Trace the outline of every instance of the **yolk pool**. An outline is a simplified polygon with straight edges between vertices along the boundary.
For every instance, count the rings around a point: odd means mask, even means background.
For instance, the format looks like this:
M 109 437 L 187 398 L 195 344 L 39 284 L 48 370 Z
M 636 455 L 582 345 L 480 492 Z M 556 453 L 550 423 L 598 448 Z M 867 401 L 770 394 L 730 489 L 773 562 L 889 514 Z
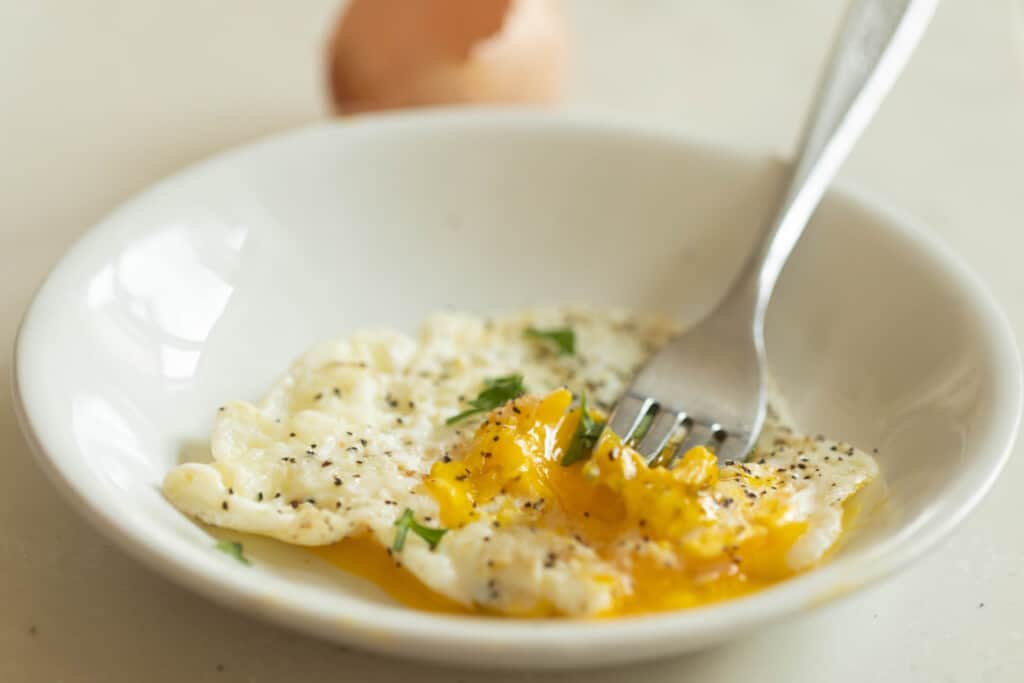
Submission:
M 329 546 L 309 547 L 309 551 L 345 571 L 375 583 L 391 597 L 402 604 L 425 611 L 464 614 L 471 614 L 472 610 L 452 600 L 429 589 L 412 573 L 397 565 L 385 548 L 368 536 L 354 536 Z
M 485 507 L 503 525 L 531 525 L 578 537 L 629 577 L 618 593 L 615 605 L 605 616 L 691 607 L 748 594 L 796 573 L 786 563 L 787 551 L 806 528 L 804 523 L 786 521 L 786 494 L 749 501 L 742 494 L 742 484 L 764 484 L 733 468 L 721 472 L 714 454 L 702 447 L 691 449 L 673 469 L 648 467 L 642 458 L 613 434 L 602 435 L 589 460 L 568 466 L 559 464 L 580 422 L 579 408 L 571 409 L 572 395 L 562 388 L 545 397 L 523 396 L 491 413 L 461 453 L 462 458 L 434 464 L 424 487 L 438 501 L 442 525 L 452 530 L 473 522 Z M 371 579 L 398 601 L 423 610 L 466 613 L 470 610 L 429 590 L 405 569 L 398 568 L 383 548 L 369 538 L 356 538 L 314 552 L 351 573 Z M 624 537 L 636 540 L 624 551 L 620 542 Z

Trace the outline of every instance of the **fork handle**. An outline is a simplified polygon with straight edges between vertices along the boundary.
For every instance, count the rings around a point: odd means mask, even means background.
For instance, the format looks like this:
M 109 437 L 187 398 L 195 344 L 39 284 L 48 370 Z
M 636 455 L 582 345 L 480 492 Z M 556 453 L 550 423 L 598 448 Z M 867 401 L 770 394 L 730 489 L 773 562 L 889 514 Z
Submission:
M 790 180 L 774 218 L 740 278 L 733 294 L 744 292 L 754 298 L 742 297 L 755 306 L 755 322 L 760 325 L 771 293 L 786 261 L 827 188 L 858 138 L 898 76 L 932 16 L 938 0 L 854 0 L 847 13 L 804 132 Z

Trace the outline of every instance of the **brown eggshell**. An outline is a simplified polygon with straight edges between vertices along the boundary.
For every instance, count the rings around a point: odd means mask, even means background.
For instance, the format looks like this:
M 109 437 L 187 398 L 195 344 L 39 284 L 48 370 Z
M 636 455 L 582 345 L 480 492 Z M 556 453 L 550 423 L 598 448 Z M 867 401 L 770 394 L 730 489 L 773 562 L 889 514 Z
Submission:
M 560 98 L 567 58 L 565 24 L 557 0 L 352 0 L 343 12 L 329 44 L 327 58 L 329 89 L 335 109 L 344 113 L 393 108 L 445 104 L 494 103 L 550 103 Z

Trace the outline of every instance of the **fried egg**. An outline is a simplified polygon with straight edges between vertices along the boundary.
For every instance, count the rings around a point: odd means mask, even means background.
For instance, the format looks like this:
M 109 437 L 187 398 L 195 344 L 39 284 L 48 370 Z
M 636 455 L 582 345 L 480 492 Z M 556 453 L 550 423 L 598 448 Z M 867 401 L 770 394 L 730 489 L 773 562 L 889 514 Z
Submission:
M 589 420 L 601 421 L 640 364 L 679 330 L 662 317 L 583 309 L 550 309 L 492 318 L 446 313 L 429 317 L 415 339 L 391 330 L 367 330 L 313 348 L 296 361 L 259 403 L 232 401 L 219 408 L 211 440 L 212 462 L 183 464 L 168 472 L 164 494 L 179 510 L 206 523 L 307 547 L 340 567 L 372 579 L 401 601 L 427 609 L 525 616 L 603 616 L 689 607 L 750 593 L 815 566 L 842 535 L 845 502 L 879 473 L 873 458 L 848 444 L 802 436 L 772 410 L 755 451 L 745 463 L 720 463 L 707 447 L 692 448 L 671 468 L 653 468 L 616 435 L 605 432 L 582 459 L 562 464 L 578 437 L 584 409 L 577 397 L 587 395 Z M 499 378 L 515 378 L 515 391 L 493 406 L 481 400 Z

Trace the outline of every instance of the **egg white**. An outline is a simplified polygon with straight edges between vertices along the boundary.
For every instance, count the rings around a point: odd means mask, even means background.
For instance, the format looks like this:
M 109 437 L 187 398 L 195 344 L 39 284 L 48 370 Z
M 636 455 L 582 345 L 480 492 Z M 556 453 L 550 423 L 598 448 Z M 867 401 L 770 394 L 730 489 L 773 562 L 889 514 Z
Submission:
M 661 317 L 576 309 L 547 309 L 494 318 L 442 313 L 428 319 L 415 339 L 391 330 L 368 330 L 312 348 L 291 366 L 258 404 L 235 400 L 219 408 L 211 440 L 211 463 L 187 463 L 170 470 L 163 484 L 166 497 L 180 510 L 206 523 L 308 546 L 332 544 L 354 534 L 370 534 L 385 548 L 393 542 L 396 519 L 409 507 L 423 524 L 438 525 L 438 504 L 420 485 L 432 466 L 472 435 L 473 424 L 447 426 L 444 420 L 464 409 L 486 379 L 520 372 L 530 393 L 543 394 L 562 386 L 587 391 L 593 406 L 610 408 L 638 366 L 678 329 Z M 619 569 L 577 540 L 551 530 L 493 526 L 486 518 L 450 532 L 433 552 L 423 540 L 410 533 L 400 562 L 433 590 L 466 605 L 482 605 L 498 611 L 523 614 L 545 604 L 566 615 L 592 615 L 612 606 Z M 808 524 L 786 559 L 794 569 L 814 564 L 842 532 L 842 503 L 878 471 L 873 458 L 847 445 L 799 436 L 773 415 L 754 455 L 744 466 L 759 474 L 783 476 L 797 503 L 792 512 Z M 576 335 L 577 354 L 560 354 L 555 347 L 524 337 L 524 329 L 571 326 Z M 561 559 L 554 567 L 544 563 L 552 551 Z

